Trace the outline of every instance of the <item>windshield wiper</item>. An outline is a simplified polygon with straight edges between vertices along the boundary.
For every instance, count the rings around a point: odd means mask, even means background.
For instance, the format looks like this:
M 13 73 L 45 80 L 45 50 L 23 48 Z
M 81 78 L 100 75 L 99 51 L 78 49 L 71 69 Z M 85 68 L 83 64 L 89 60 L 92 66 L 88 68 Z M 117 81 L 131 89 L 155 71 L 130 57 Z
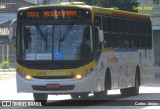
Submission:
M 58 51 L 60 50 L 61 40 L 61 28 L 60 31 L 60 35 L 59 40 Z
M 60 41 L 63 42 L 65 40 L 69 33 L 72 29 L 73 25 L 69 25 L 66 29 L 64 33 L 62 34 L 61 39 Z
M 44 34 L 39 26 L 35 25 L 36 28 L 39 33 L 43 39 L 44 40 L 45 40 L 46 42 L 47 38 Z
M 60 50 L 61 41 L 62 43 L 66 38 L 72 29 L 73 25 L 68 25 L 63 34 L 61 36 L 61 28 L 60 30 L 60 34 L 59 43 L 58 50 Z
M 35 25 L 36 28 L 39 33 L 43 39 L 45 42 L 46 40 L 46 51 L 48 49 L 47 46 L 48 40 L 47 42 L 47 37 L 48 35 L 46 31 L 46 36 L 38 25 Z

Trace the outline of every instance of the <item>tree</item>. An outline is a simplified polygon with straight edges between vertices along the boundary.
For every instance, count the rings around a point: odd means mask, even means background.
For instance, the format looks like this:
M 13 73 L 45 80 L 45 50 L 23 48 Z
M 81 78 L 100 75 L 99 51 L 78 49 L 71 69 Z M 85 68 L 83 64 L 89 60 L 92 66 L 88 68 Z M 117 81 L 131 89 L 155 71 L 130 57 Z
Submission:
M 136 0 L 111 0 L 110 4 L 108 5 L 111 7 L 117 7 L 121 10 L 133 12 L 137 12 L 139 10 L 133 10 L 133 6 L 138 7 L 138 5 L 141 3 Z
M 77 1 L 84 2 L 88 5 L 92 5 L 92 1 L 94 0 L 79 0 Z
M 159 4 L 159 0 L 153 0 L 153 4 Z
M 90 5 L 103 7 L 107 8 L 111 8 L 116 7 L 120 9 L 121 10 L 129 11 L 133 12 L 137 12 L 137 10 L 134 10 L 132 9 L 134 5 L 136 7 L 141 3 L 137 1 L 139 0 L 80 0 L 78 1 L 85 2 L 86 2 L 86 4 Z
M 103 7 L 107 7 L 105 8 L 109 7 L 109 5 L 111 2 L 111 0 L 92 0 L 92 5 Z

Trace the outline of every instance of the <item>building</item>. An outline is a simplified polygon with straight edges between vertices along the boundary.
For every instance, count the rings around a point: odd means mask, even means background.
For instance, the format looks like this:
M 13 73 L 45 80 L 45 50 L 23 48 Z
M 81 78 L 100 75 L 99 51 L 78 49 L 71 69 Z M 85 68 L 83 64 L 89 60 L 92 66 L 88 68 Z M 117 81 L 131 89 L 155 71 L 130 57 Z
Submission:
M 12 21 L 12 20 L 16 18 L 16 12 L 18 8 L 28 6 L 35 5 L 35 4 L 22 0 L 0 0 L 0 15 L 1 13 L 0 20 L 0 69 L 3 68 L 10 67 L 14 68 L 16 64 L 15 65 L 16 61 L 16 49 L 10 42 L 8 37 L 9 33 L 9 26 Z
M 0 12 L 16 12 L 18 8 L 22 7 L 35 5 L 36 4 L 27 1 L 21 0 L 0 0 Z

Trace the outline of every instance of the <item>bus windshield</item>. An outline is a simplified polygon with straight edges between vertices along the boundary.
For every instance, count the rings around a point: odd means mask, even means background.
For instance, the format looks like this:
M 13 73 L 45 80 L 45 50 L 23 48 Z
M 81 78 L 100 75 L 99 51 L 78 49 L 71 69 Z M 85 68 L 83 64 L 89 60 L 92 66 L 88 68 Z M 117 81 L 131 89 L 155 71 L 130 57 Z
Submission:
M 91 26 L 90 26 L 86 24 L 80 25 L 74 24 L 71 24 L 67 25 L 22 25 L 18 27 L 18 39 L 20 46 L 19 44 L 18 54 L 18 58 L 24 60 L 78 60 L 90 58 L 93 54 L 93 44 L 91 30 L 92 32 Z

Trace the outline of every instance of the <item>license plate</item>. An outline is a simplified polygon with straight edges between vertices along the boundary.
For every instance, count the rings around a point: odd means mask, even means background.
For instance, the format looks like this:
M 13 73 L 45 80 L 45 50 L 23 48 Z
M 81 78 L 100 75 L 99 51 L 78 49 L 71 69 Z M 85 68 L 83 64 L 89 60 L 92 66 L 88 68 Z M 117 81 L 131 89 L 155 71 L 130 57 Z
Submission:
M 61 85 L 58 84 L 47 84 L 47 88 L 52 89 L 60 88 L 58 87 Z

